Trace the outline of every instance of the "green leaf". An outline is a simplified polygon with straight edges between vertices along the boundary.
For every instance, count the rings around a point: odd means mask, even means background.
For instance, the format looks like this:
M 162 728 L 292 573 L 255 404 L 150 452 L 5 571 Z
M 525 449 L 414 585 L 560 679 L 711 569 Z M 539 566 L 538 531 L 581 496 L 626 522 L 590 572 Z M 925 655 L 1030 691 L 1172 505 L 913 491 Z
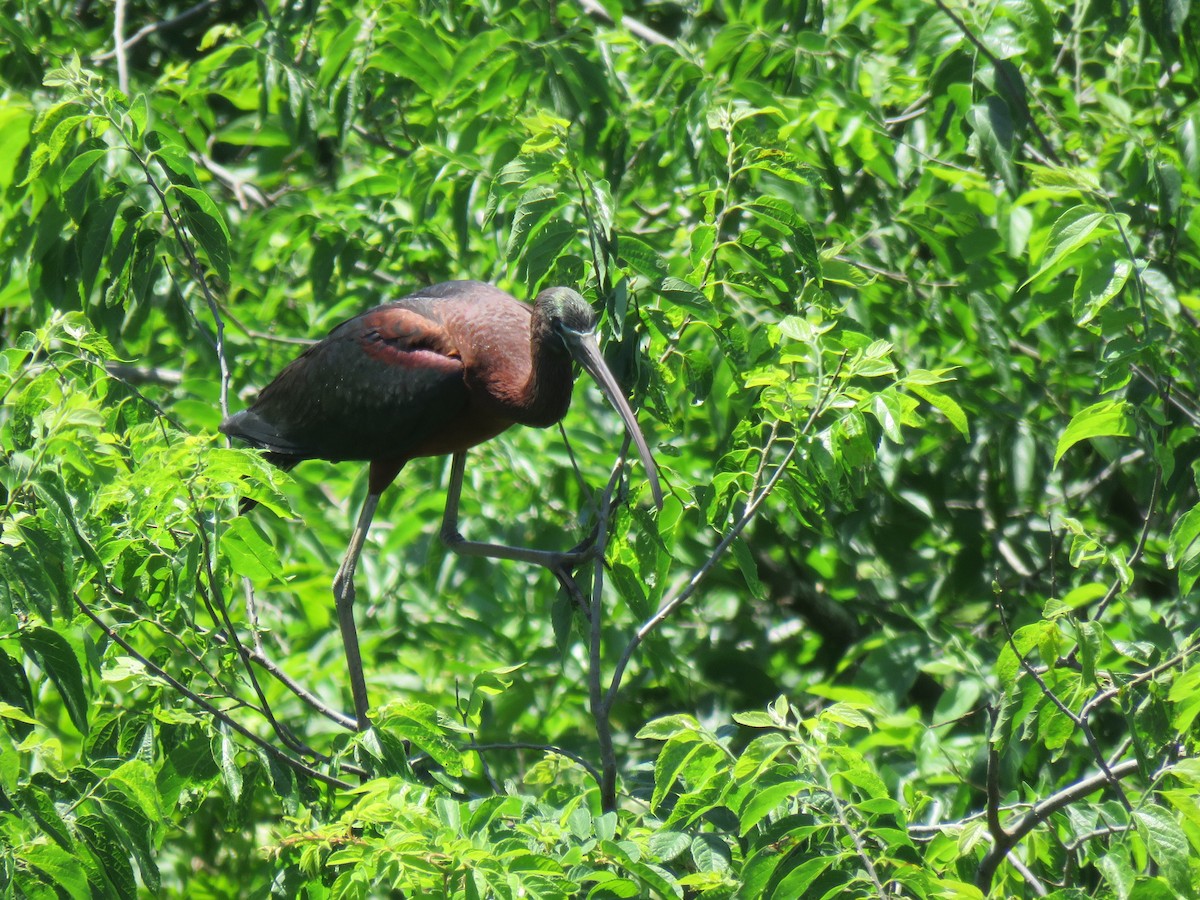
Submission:
M 238 575 L 257 580 L 270 580 L 282 582 L 283 578 L 282 567 L 275 548 L 266 540 L 246 517 L 239 516 L 233 519 L 226 530 L 221 536 L 220 545 L 223 552 L 229 556 L 233 569 Z
M 212 199 L 204 191 L 181 184 L 172 184 L 171 189 L 180 195 L 178 203 L 187 230 L 199 242 L 216 274 L 224 281 L 228 281 L 230 272 L 230 255 L 229 251 L 230 235 L 222 214 Z
M 836 861 L 837 857 L 831 853 L 821 856 L 805 859 L 797 865 L 790 866 L 786 875 L 778 883 L 773 896 L 780 898 L 788 897 L 793 898 L 803 897 L 808 889 L 825 870 Z
M 690 732 L 681 732 L 668 740 L 655 762 L 655 785 L 651 800 L 651 810 L 657 810 L 661 805 L 690 761 L 704 750 L 698 734 Z
M 90 879 L 93 885 L 103 888 L 105 893 L 130 900 L 137 897 L 137 885 L 129 855 L 118 839 L 116 830 L 108 819 L 96 814 L 89 814 L 78 817 L 75 824 L 93 860 L 97 870 Z
M 523 194 L 514 213 L 512 226 L 505 253 L 508 262 L 515 262 L 525 251 L 530 235 L 536 227 L 541 225 L 559 206 L 557 192 L 549 186 L 543 185 L 531 188 Z
M 739 835 L 744 837 L 767 816 L 785 804 L 790 811 L 791 802 L 799 797 L 802 793 L 810 788 L 801 781 L 793 779 L 757 788 L 751 792 L 746 802 L 738 812 L 738 817 L 740 826 Z
M 1062 213 L 1052 226 L 1043 255 L 1043 260 L 1037 271 L 1020 286 L 1026 286 L 1057 266 L 1069 256 L 1087 245 L 1114 232 L 1107 213 L 1096 211 L 1085 205 L 1077 205 Z
M 61 193 L 65 194 L 79 182 L 109 152 L 107 148 L 99 148 L 84 151 L 73 158 L 61 175 L 58 186 Z
M 74 854 L 76 849 L 74 837 L 50 796 L 43 790 L 35 786 L 30 786 L 21 791 L 20 804 L 24 811 L 33 817 L 45 832 L 64 850 Z
M 649 839 L 648 846 L 652 854 L 661 862 L 669 862 L 688 849 L 691 844 L 691 838 L 687 833 L 668 830 L 652 834 Z
M 985 157 L 999 173 L 1011 194 L 1016 192 L 1018 184 L 1013 158 L 1015 144 L 1013 124 L 1008 106 L 999 96 L 991 95 L 971 110 L 969 120 L 977 135 Z
M 54 684 L 62 698 L 70 719 L 81 734 L 86 735 L 88 730 L 88 701 L 83 674 L 78 658 L 70 644 L 62 634 L 43 626 L 36 626 L 19 632 L 19 636 L 22 647 L 35 658 L 39 666 Z
M 666 740 L 682 732 L 699 732 L 699 724 L 694 717 L 687 715 L 670 715 L 653 720 L 638 731 L 636 737 L 645 740 Z
M 753 597 L 760 600 L 766 598 L 766 590 L 759 577 L 757 562 L 746 542 L 739 536 L 731 545 L 734 558 Z
M 751 153 L 745 163 L 747 168 L 760 169 L 786 181 L 818 187 L 825 183 L 817 170 L 801 161 L 797 156 L 783 149 L 771 148 L 758 148 Z
M 132 801 L 147 820 L 153 823 L 161 822 L 164 817 L 163 807 L 156 783 L 156 774 L 152 766 L 142 759 L 131 759 L 124 763 L 107 776 L 106 782 L 109 788 L 119 792 Z
M 947 420 L 967 439 L 971 439 L 966 414 L 956 400 L 949 395 L 922 384 L 906 381 L 905 387 L 944 414 Z
M 668 277 L 663 279 L 656 285 L 655 291 L 665 299 L 684 309 L 706 317 L 712 315 L 713 311 L 712 305 L 708 300 L 697 288 L 678 278 Z
M 1133 270 L 1133 264 L 1127 259 L 1114 259 L 1101 252 L 1084 258 L 1080 265 L 1073 292 L 1072 311 L 1078 325 L 1084 326 L 1090 323 L 1125 286 Z
M 35 844 L 23 848 L 20 854 L 23 863 L 40 872 L 48 883 L 75 900 L 91 900 L 93 894 L 89 888 L 86 873 L 80 861 L 74 856 L 54 845 L 44 844 Z
M 1187 733 L 1192 724 L 1200 714 L 1200 666 L 1193 666 L 1174 680 L 1167 697 L 1175 707 L 1172 724 L 1180 733 Z
M 667 265 L 664 259 L 651 247 L 641 239 L 628 235 L 623 234 L 618 237 L 618 255 L 634 272 L 653 279 L 663 278 L 667 273 Z
M 436 709 L 431 705 L 415 701 L 402 701 L 383 705 L 379 711 L 379 728 L 385 728 L 422 749 L 451 776 L 457 777 L 463 773 L 463 758 L 461 753 L 446 737 Z
M 1057 443 L 1054 459 L 1055 467 L 1066 451 L 1081 441 L 1101 437 L 1129 437 L 1135 434 L 1135 428 L 1129 413 L 1129 405 L 1124 401 L 1101 401 L 1079 412 L 1073 417 Z
M 1170 533 L 1168 540 L 1168 551 L 1166 560 L 1168 567 L 1177 569 L 1181 594 L 1188 594 L 1200 576 L 1200 504 L 1191 508 L 1177 520 Z
M 702 833 L 697 835 L 692 839 L 690 847 L 692 859 L 698 871 L 703 872 L 728 872 L 731 867 L 731 852 L 729 846 L 717 835 L 709 833 Z
M 1186 895 L 1193 887 L 1190 874 L 1190 856 L 1188 842 L 1176 818 L 1163 808 L 1148 803 L 1135 809 L 1133 815 L 1139 831 L 1166 881 L 1177 891 Z

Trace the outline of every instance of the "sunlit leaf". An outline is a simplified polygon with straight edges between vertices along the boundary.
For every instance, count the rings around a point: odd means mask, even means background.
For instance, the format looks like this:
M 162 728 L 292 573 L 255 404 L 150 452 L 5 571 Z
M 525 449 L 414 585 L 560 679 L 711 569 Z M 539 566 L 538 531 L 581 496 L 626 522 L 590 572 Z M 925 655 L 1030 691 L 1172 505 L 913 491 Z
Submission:
M 1081 441 L 1103 437 L 1128 437 L 1134 435 L 1135 431 L 1128 404 L 1123 401 L 1102 401 L 1082 410 L 1073 417 L 1060 437 L 1055 450 L 1054 461 L 1055 467 L 1066 451 Z

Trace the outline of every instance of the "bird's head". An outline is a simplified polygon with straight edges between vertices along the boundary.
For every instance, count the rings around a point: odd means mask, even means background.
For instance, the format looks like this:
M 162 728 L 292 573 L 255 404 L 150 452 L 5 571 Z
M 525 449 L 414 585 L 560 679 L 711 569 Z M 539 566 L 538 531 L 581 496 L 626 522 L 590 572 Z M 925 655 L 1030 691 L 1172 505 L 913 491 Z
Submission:
M 563 347 L 594 379 L 621 416 L 643 462 L 656 506 L 661 509 L 663 501 L 657 475 L 657 468 L 633 413 L 626 401 L 623 393 L 604 361 L 596 339 L 596 317 L 587 301 L 575 290 L 564 287 L 553 287 L 539 292 L 534 305 L 535 333 L 540 326 L 548 329 L 560 339 Z
M 574 356 L 573 345 L 578 335 L 595 335 L 596 317 L 587 301 L 575 290 L 565 287 L 552 287 L 540 292 L 535 302 L 535 315 L 541 318 L 547 327 L 561 339 L 563 348 Z

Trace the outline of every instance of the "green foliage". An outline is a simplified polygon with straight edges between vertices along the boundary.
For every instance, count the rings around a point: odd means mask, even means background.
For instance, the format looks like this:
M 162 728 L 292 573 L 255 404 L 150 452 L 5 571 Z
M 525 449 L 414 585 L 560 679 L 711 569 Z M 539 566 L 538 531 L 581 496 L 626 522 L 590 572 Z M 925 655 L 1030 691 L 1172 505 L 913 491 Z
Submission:
M 1196 897 L 1200 892 L 1200 670 L 1198 656 L 1200 349 L 1200 15 L 1193 4 L 836 4 L 430 3 L 205 5 L 5 0 L 0 80 L 0 880 L 4 896 L 825 897 Z M 562 432 L 517 429 L 471 453 L 461 524 L 468 538 L 566 550 L 598 525 L 603 559 L 559 583 L 530 565 L 449 556 L 437 543 L 446 461 L 414 461 L 383 499 L 358 575 L 358 620 L 374 713 L 365 735 L 347 728 L 348 682 L 329 587 L 366 486 L 361 466 L 308 463 L 285 475 L 216 430 L 310 340 L 353 314 L 422 285 L 465 276 L 494 282 L 524 298 L 553 283 L 579 287 L 601 313 L 607 361 L 634 399 L 665 479 L 666 506 L 653 512 L 640 466 L 617 470 L 617 419 L 583 383 Z M 118 9 L 128 40 L 113 48 Z

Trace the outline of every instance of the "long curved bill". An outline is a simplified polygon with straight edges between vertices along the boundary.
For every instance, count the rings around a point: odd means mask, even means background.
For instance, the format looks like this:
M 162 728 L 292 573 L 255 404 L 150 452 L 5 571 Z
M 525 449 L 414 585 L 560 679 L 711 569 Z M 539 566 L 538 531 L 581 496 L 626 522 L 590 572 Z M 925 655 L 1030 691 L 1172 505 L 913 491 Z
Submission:
M 657 468 L 634 414 L 625 399 L 621 389 L 604 362 L 594 333 L 568 331 L 566 343 L 573 356 L 598 384 L 622 418 L 628 431 L 636 446 L 646 472 L 656 507 L 662 509 L 663 497 L 659 482 Z

